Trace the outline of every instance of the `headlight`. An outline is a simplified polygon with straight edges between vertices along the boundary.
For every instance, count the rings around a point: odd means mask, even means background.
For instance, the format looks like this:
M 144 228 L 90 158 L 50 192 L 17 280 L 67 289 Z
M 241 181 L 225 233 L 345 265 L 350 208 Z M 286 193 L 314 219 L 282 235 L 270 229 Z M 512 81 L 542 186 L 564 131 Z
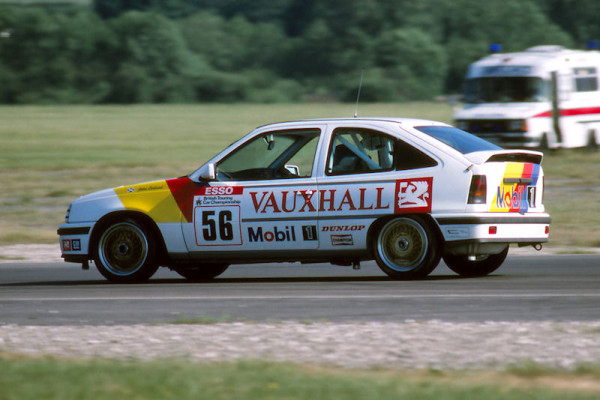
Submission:
M 526 122 L 525 120 L 510 120 L 508 123 L 508 131 L 513 132 L 525 132 L 527 131 L 527 127 Z
M 467 131 L 469 129 L 469 125 L 468 121 L 461 120 L 457 120 L 459 121 L 456 121 L 457 126 L 459 129 Z

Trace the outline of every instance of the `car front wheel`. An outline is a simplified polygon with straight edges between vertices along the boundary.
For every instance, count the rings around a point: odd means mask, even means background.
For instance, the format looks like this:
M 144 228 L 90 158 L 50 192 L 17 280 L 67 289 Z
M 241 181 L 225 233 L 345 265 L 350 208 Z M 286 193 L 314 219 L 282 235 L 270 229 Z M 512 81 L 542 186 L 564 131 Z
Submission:
M 158 265 L 156 258 L 156 241 L 152 233 L 143 224 L 131 219 L 127 219 L 110 224 L 102 233 L 97 243 L 95 258 L 95 263 L 100 273 L 110 281 L 124 283 L 140 282 L 148 279 L 156 272 Z
M 468 255 L 445 255 L 443 259 L 447 266 L 453 271 L 464 277 L 471 277 L 484 276 L 490 274 L 500 267 L 506 258 L 509 250 L 508 245 L 501 253 L 483 256 L 472 261 L 468 259 Z
M 391 277 L 399 279 L 416 279 L 425 277 L 438 265 L 440 258 L 437 238 L 425 220 L 418 217 L 400 217 L 391 220 L 384 224 L 375 238 L 374 247 L 376 260 L 380 268 Z

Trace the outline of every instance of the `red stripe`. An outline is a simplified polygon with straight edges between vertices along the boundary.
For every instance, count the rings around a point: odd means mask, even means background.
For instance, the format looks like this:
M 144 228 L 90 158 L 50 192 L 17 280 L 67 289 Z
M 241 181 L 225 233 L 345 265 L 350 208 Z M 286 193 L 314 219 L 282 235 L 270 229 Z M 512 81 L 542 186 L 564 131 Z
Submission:
M 529 163 L 526 163 L 525 162 L 524 167 L 522 174 L 522 178 L 531 178 L 532 176 L 533 168 L 533 164 Z
M 559 111 L 561 116 L 568 116 L 587 115 L 600 114 L 600 107 L 585 107 L 581 108 L 569 109 Z M 534 115 L 533 118 L 542 117 L 552 117 L 552 111 L 547 111 Z
M 193 218 L 193 207 L 194 195 L 198 193 L 200 189 L 204 185 L 194 182 L 187 177 L 168 180 L 166 182 L 169 187 L 176 202 L 184 216 L 187 222 L 191 222 Z

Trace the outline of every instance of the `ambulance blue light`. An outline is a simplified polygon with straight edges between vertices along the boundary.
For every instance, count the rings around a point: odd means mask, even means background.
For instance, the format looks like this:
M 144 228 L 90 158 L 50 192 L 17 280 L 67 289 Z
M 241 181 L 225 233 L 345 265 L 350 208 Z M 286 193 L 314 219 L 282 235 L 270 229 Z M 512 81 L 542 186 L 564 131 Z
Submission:
M 599 42 L 596 40 L 589 40 L 588 42 L 587 40 L 586 46 L 588 50 L 598 50 L 600 46 L 599 47 Z
M 490 54 L 491 53 L 500 53 L 502 50 L 502 45 L 498 44 L 491 44 L 489 47 Z

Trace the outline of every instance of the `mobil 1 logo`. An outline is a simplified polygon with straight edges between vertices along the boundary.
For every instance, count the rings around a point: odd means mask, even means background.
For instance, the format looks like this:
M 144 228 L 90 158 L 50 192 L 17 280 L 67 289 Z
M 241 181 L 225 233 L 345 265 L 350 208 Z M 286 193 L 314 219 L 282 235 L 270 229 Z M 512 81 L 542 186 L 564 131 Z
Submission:
M 302 228 L 303 241 L 317 241 L 318 239 L 317 231 L 317 227 L 314 225 L 303 225 Z

